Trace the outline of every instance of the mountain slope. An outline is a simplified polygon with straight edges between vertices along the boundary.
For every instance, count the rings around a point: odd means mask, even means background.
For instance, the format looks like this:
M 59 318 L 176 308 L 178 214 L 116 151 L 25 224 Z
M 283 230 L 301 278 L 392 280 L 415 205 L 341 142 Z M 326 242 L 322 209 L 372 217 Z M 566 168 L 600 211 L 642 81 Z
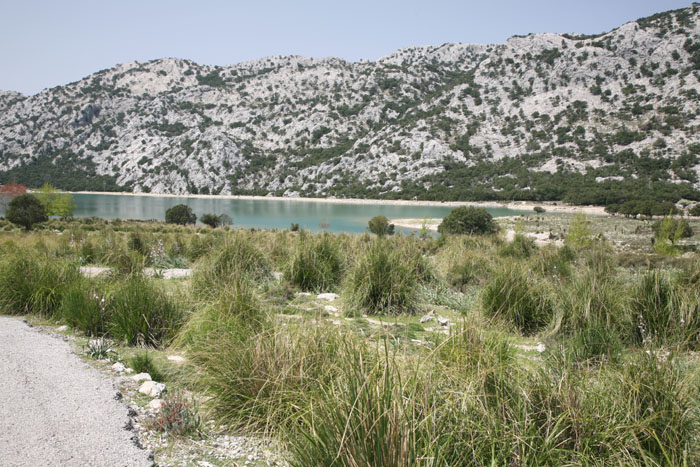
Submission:
M 446 44 L 434 47 L 410 47 L 375 61 L 351 63 L 335 58 L 271 57 L 226 67 L 203 66 L 187 60 L 173 59 L 127 63 L 30 97 L 0 91 L 0 183 L 14 180 L 37 186 L 46 180 L 66 189 L 120 190 L 168 193 L 220 193 L 449 199 L 562 199 L 574 202 L 612 203 L 645 196 L 661 199 L 698 198 L 700 101 L 700 4 L 689 8 L 658 14 L 596 36 L 537 34 L 512 38 L 500 45 Z

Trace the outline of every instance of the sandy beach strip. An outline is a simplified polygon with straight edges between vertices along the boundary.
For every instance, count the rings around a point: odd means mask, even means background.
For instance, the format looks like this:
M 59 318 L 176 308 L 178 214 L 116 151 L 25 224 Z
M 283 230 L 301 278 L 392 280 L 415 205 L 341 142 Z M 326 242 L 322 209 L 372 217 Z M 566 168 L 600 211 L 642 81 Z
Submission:
M 141 196 L 187 198 L 218 199 L 261 200 L 325 203 L 348 204 L 377 205 L 431 206 L 444 206 L 451 207 L 470 206 L 490 208 L 505 208 L 513 210 L 532 211 L 536 205 L 542 207 L 548 212 L 559 213 L 576 213 L 581 212 L 588 215 L 606 215 L 603 206 L 579 206 L 550 202 L 511 201 L 507 202 L 489 201 L 441 201 L 407 200 L 359 199 L 287 197 L 265 196 L 230 195 L 176 194 L 144 193 L 108 192 L 76 191 L 71 194 L 111 195 L 120 196 Z M 421 224 L 424 219 L 420 219 Z

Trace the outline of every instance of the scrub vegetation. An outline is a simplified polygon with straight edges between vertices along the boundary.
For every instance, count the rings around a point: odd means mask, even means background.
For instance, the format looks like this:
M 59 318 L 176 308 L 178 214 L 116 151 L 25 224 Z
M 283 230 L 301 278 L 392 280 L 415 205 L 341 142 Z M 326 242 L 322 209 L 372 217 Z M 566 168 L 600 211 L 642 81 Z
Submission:
M 284 458 L 292 465 L 450 465 L 698 465 L 700 458 L 699 370 L 700 324 L 700 256 L 697 251 L 698 219 L 674 220 L 672 251 L 655 248 L 665 221 L 620 217 L 588 217 L 538 212 L 518 218 L 495 219 L 485 235 L 443 234 L 439 237 L 334 234 L 299 231 L 262 231 L 103 219 L 48 220 L 31 233 L 0 219 L 0 313 L 29 314 L 67 325 L 93 339 L 103 338 L 131 350 L 130 366 L 157 374 L 188 393 L 174 392 L 167 398 L 167 409 L 155 423 L 173 436 L 204 436 L 211 419 L 236 434 L 266 436 L 279 440 Z M 193 268 L 187 278 L 167 279 L 158 272 L 171 267 Z M 165 349 L 185 356 L 187 361 L 176 369 L 162 356 Z M 105 266 L 111 270 L 92 278 L 80 272 L 84 266 Z M 690 236 L 674 235 L 680 225 Z

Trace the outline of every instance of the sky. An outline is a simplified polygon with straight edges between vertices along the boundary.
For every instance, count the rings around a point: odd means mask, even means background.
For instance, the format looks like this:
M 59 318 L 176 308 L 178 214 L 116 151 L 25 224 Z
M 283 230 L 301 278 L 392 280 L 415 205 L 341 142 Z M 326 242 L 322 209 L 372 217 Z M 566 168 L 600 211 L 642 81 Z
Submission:
M 47 88 L 76 81 L 97 71 L 130 61 L 145 61 L 166 57 L 185 58 L 206 65 L 228 65 L 267 56 L 300 55 L 311 57 L 335 56 L 351 61 L 363 59 L 374 60 L 404 47 L 420 45 L 438 45 L 448 42 L 475 43 L 501 43 L 511 36 L 539 32 L 580 33 L 591 34 L 607 31 L 629 21 L 663 11 L 691 6 L 691 0 L 392 0 L 247 0 L 187 0 L 91 0 L 0 0 L 0 90 L 11 90 L 30 95 Z

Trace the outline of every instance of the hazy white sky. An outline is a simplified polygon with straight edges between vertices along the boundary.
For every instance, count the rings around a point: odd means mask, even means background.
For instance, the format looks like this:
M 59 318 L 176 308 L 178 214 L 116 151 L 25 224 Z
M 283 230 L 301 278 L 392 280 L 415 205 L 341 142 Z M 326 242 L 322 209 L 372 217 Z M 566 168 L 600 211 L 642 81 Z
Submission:
M 91 0 L 0 0 L 2 15 L 0 21 L 0 89 L 32 94 L 42 89 L 75 81 L 96 71 L 127 61 L 143 61 L 166 57 L 188 58 L 202 64 L 225 65 L 271 55 L 337 56 L 347 60 L 376 59 L 400 48 L 415 45 L 439 45 L 446 42 L 479 43 L 499 43 L 513 35 L 541 32 L 599 33 L 644 16 L 671 9 L 690 6 L 690 0 L 483 0 L 477 1 L 421 0 L 298 0 L 200 0 L 196 2 L 176 0 Z

